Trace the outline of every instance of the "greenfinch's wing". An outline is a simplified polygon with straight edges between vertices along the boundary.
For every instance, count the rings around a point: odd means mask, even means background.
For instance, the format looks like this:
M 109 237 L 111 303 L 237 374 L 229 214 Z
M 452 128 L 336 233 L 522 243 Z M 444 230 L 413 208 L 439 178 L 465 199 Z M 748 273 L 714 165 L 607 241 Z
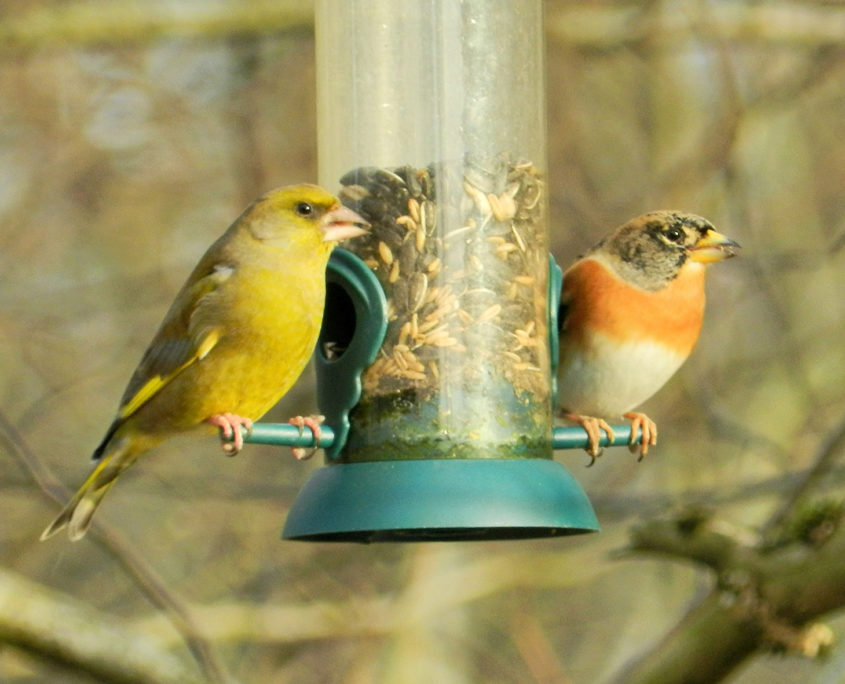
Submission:
M 185 368 L 206 356 L 219 340 L 222 330 L 218 323 L 220 318 L 215 315 L 216 301 L 215 293 L 234 271 L 232 266 L 216 264 L 204 270 L 202 262 L 177 296 L 158 331 L 129 382 L 121 401 L 117 420 L 122 421 L 129 417 L 164 387 Z

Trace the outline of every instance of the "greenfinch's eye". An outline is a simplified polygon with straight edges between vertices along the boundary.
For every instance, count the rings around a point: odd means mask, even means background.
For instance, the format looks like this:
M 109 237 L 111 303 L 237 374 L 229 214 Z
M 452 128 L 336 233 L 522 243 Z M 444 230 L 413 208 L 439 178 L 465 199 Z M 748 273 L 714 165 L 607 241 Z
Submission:
M 300 202 L 296 204 L 295 210 L 297 214 L 303 217 L 309 217 L 313 216 L 314 210 L 312 205 L 306 202 Z
M 679 243 L 683 241 L 684 235 L 683 231 L 676 227 L 672 227 L 665 231 L 666 236 L 671 242 Z

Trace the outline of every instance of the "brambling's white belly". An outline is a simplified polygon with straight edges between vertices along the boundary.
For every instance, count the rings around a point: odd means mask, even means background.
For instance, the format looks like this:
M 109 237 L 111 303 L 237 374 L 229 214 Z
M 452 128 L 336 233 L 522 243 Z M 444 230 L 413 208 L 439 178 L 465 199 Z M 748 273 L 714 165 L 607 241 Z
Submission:
M 600 335 L 592 335 L 586 352 L 569 344 L 561 356 L 561 368 L 559 374 L 559 405 L 568 412 L 595 417 L 616 418 L 640 405 L 660 389 L 684 362 L 686 356 L 651 341 L 625 343 Z

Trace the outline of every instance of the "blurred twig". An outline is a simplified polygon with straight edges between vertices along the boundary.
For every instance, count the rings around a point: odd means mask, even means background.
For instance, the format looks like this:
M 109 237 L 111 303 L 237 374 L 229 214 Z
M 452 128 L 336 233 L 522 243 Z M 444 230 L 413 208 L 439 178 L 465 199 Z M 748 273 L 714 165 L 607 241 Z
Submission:
M 803 474 L 799 482 L 788 495 L 784 497 L 778 510 L 772 515 L 763 528 L 763 533 L 767 536 L 785 524 L 798 506 L 831 471 L 836 458 L 840 455 L 845 447 L 845 417 L 841 422 L 827 434 L 813 461 L 813 465 Z
M 535 615 L 520 611 L 514 613 L 509 622 L 515 644 L 535 681 L 539 683 L 571 684 L 572 680 L 567 675 L 558 655 L 555 650 L 547 634 Z
M 510 554 L 484 555 L 443 567 L 433 563 L 430 571 L 407 582 L 402 595 L 356 596 L 344 601 L 310 600 L 300 604 L 218 602 L 213 604 L 192 604 L 190 608 L 206 637 L 217 642 L 248 642 L 274 644 L 290 644 L 321 639 L 362 638 L 393 635 L 429 623 L 435 623 L 445 615 L 468 605 L 506 592 L 538 587 L 560 589 L 575 587 L 610 570 L 604 547 L 588 547 L 577 560 L 567 551 L 551 553 L 526 552 L 526 562 L 515 562 Z M 152 616 L 135 621 L 134 626 L 141 631 L 160 632 L 161 617 Z M 437 545 L 415 548 L 420 555 L 430 554 L 436 560 L 442 552 Z M 168 635 L 162 632 L 161 639 L 167 639 Z
M 760 499 L 770 499 L 777 496 L 787 496 L 807 474 L 807 470 L 799 472 L 786 472 L 770 478 L 751 482 L 743 481 L 733 482 L 729 487 L 723 484 L 684 490 L 682 499 L 686 502 L 706 502 L 713 507 L 721 507 L 742 504 L 748 504 Z M 636 495 L 629 495 L 618 492 L 606 495 L 592 495 L 591 500 L 602 521 L 608 522 L 628 519 L 633 515 L 641 518 L 659 514 L 677 506 L 679 495 L 675 493 L 657 491 Z M 835 468 L 828 473 L 829 477 L 825 484 L 834 487 L 841 486 L 845 479 L 845 468 Z
M 244 3 L 194 3 L 186 4 L 156 1 L 124 0 L 118 3 L 79 0 L 74 2 L 22 5 L 27 9 L 6 12 L 0 25 L 0 51 L 24 52 L 51 47 L 106 45 L 125 45 L 133 43 L 145 43 L 158 38 L 224 38 L 245 35 L 255 36 L 299 29 L 311 31 L 313 23 L 313 3 L 294 0 L 254 0 Z
M 686 3 L 662 3 L 665 10 L 657 13 L 651 12 L 648 3 L 594 4 L 588 7 L 583 3 L 547 3 L 546 23 L 549 40 L 595 49 L 618 49 L 650 38 L 656 33 L 661 36 L 661 42 L 668 47 L 687 40 L 691 34 L 702 40 L 713 39 L 795 46 L 825 44 L 840 45 L 845 34 L 845 11 L 842 6 L 789 2 L 749 3 L 708 3 L 705 17 L 690 11 Z
M 138 552 L 110 530 L 106 524 L 95 520 L 89 533 L 101 539 L 104 545 L 153 604 L 162 609 L 182 637 L 202 669 L 207 681 L 225 683 L 228 679 L 223 666 L 212 649 L 210 644 L 202 635 L 187 608 Z M 31 451 L 25 440 L 2 410 L 0 410 L 0 442 L 5 442 L 7 449 L 29 472 L 38 486 L 52 499 L 60 503 L 67 501 L 71 493 L 46 469 L 40 459 Z
M 242 35 L 260 35 L 296 29 L 311 30 L 313 23 L 313 3 L 293 0 L 253 0 L 247 3 L 196 3 L 186 6 L 178 3 L 131 0 L 115 3 L 76 0 L 71 2 L 21 6 L 26 9 L 6 12 L 0 25 L 0 50 L 20 52 L 54 46 L 115 45 L 142 42 L 164 36 L 175 38 L 225 38 Z M 649 12 L 647 3 L 629 3 L 587 6 L 583 3 L 547 3 L 547 34 L 551 41 L 590 49 L 609 50 L 630 46 L 657 34 L 665 45 L 673 45 L 693 34 L 700 40 L 714 39 L 795 46 L 840 46 L 845 29 L 845 9 L 837 5 L 816 5 L 796 2 L 756 3 L 710 3 L 704 20 L 694 12 L 674 10 L 675 5 L 665 4 L 671 11 Z
M 132 684 L 187 684 L 200 681 L 198 675 L 146 633 L 141 632 L 75 598 L 35 583 L 7 570 L 0 569 L 0 641 L 56 661 L 77 671 L 83 671 L 103 681 Z

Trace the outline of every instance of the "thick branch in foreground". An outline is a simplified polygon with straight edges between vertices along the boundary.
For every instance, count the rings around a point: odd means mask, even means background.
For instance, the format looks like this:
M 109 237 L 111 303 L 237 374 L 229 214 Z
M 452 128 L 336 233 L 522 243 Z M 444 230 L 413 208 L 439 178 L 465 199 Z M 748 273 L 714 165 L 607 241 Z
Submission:
M 744 535 L 734 533 L 715 522 L 702 518 L 692 525 L 686 520 L 651 521 L 634 530 L 631 549 L 640 552 L 660 553 L 706 565 L 717 573 L 717 585 L 652 651 L 630 666 L 618 680 L 626 684 L 715 682 L 722 679 L 749 657 L 761 650 L 780 650 L 815 657 L 831 643 L 833 633 L 826 627 L 813 622 L 845 606 L 845 527 L 837 524 L 834 532 L 815 545 L 797 541 L 772 548 L 750 545 Z
M 718 681 L 742 662 L 760 644 L 761 632 L 751 621 L 735 619 L 730 606 L 723 605 L 717 592 L 713 592 L 675 627 L 672 632 L 650 652 L 621 675 L 617 681 L 626 684 L 670 684 L 674 682 L 689 684 L 711 684 Z
M 47 588 L 4 569 L 0 569 L 0 643 L 7 643 L 79 671 L 87 672 L 95 679 L 118 683 L 146 684 L 188 683 L 201 681 L 198 673 L 145 635 L 128 627 L 122 622 L 62 593 Z

